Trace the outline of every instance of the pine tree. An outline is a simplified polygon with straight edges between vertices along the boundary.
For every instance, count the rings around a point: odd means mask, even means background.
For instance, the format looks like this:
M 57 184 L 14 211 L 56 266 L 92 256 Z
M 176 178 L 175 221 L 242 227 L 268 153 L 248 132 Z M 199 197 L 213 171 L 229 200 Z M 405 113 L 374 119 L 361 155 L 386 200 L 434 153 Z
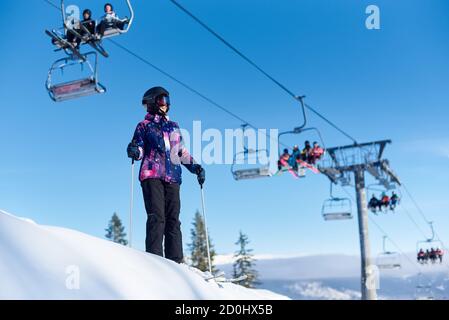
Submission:
M 188 245 L 191 252 L 191 266 L 192 266 L 204 272 L 209 270 L 207 250 L 206 237 L 206 232 L 204 221 L 199 211 L 197 211 L 195 215 L 194 220 L 192 224 L 191 235 L 191 243 Z M 218 271 L 213 264 L 213 261 L 216 254 L 210 239 L 210 234 L 209 237 L 210 251 L 212 267 L 212 272 L 215 273 Z
M 253 258 L 252 249 L 247 248 L 249 241 L 248 236 L 244 234 L 240 230 L 239 239 L 235 244 L 239 246 L 239 250 L 234 254 L 235 261 L 233 265 L 233 277 L 238 278 L 244 276 L 247 278 L 239 282 L 239 284 L 245 287 L 249 288 L 253 288 L 259 284 L 257 271 L 254 269 L 255 265 L 255 259 Z
M 120 219 L 116 213 L 114 213 L 110 221 L 109 222 L 108 227 L 109 228 L 105 229 L 106 233 L 105 237 L 110 240 L 116 243 L 118 243 L 126 246 L 129 243 L 126 239 L 126 233 L 124 232 L 125 228 L 122 224 L 121 220 Z

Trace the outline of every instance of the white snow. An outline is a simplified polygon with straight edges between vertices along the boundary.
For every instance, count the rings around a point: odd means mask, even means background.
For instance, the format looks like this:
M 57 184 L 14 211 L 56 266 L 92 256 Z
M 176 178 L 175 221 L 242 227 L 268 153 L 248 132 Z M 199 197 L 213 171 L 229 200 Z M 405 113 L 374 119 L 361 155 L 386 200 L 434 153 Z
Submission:
M 218 284 L 213 281 L 205 281 L 201 272 L 193 270 L 186 265 L 180 265 L 162 258 L 72 230 L 40 225 L 23 218 L 19 218 L 0 210 L 0 299 L 153 299 L 157 300 L 192 299 L 288 299 L 288 298 L 266 290 L 253 290 L 229 283 Z
M 257 261 L 264 260 L 275 260 L 286 259 L 299 258 L 309 256 L 306 254 L 287 254 L 283 255 L 277 254 L 257 254 L 252 257 Z M 234 264 L 235 260 L 234 254 L 221 254 L 223 255 L 218 255 L 214 257 L 214 262 L 218 265 Z
M 308 282 L 306 283 L 296 283 L 290 286 L 289 285 L 289 289 L 301 295 L 306 298 L 313 299 L 338 300 L 349 300 L 360 299 L 361 295 L 360 293 L 352 290 L 345 289 L 340 291 L 330 287 L 325 286 L 319 282 Z

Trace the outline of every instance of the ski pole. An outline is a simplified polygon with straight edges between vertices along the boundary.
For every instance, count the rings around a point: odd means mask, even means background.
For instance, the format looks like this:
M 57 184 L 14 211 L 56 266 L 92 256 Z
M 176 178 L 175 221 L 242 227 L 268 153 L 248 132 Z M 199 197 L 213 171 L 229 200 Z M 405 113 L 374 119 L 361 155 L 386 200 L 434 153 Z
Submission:
M 132 160 L 131 173 L 131 183 L 130 202 L 129 222 L 129 239 L 128 243 L 129 247 L 132 247 L 132 220 L 133 208 L 134 188 L 134 159 Z
M 208 265 L 210 274 L 212 274 L 212 267 L 210 251 L 210 247 L 208 233 L 207 223 L 205 209 L 204 193 L 203 184 L 200 184 L 201 192 L 202 207 L 202 211 L 205 229 L 206 245 L 207 249 L 208 261 Z

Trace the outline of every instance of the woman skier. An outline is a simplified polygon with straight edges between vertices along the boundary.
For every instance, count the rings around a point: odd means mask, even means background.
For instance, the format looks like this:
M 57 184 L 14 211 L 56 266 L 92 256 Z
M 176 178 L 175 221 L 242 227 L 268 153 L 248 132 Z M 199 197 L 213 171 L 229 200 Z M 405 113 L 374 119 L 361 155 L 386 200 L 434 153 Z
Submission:
M 146 233 L 146 251 L 150 253 L 165 257 L 178 263 L 183 262 L 183 250 L 179 216 L 180 212 L 181 163 L 192 173 L 196 174 L 200 185 L 205 183 L 205 170 L 195 162 L 183 145 L 182 138 L 178 124 L 170 120 L 167 115 L 170 108 L 169 92 L 161 87 L 155 87 L 148 90 L 144 95 L 142 103 L 147 109 L 147 114 L 144 120 L 137 125 L 132 141 L 128 146 L 127 151 L 128 157 L 136 161 L 142 160 L 139 177 L 141 184 L 147 216 Z M 163 240 L 165 245 L 165 250 L 163 250 Z

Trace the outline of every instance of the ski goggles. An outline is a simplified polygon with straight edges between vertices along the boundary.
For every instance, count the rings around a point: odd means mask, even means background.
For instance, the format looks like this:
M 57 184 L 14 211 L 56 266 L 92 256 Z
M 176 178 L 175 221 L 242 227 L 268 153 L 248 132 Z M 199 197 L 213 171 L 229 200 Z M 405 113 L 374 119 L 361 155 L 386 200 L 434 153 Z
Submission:
M 170 106 L 170 100 L 169 96 L 165 95 L 161 95 L 157 97 L 155 101 L 158 107 L 159 106 Z

